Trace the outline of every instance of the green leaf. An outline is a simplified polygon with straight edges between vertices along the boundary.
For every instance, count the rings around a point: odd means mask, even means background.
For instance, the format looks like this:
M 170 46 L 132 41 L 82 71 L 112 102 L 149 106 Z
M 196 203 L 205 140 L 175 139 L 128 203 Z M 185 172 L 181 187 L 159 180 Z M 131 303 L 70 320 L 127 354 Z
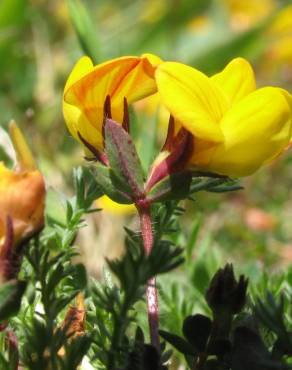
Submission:
M 159 330 L 159 333 L 162 338 L 168 342 L 177 349 L 177 350 L 185 355 L 196 356 L 198 353 L 194 347 L 184 339 L 177 335 L 168 332 L 163 330 Z
M 157 43 L 159 49 L 161 50 L 161 45 L 166 41 L 169 46 L 174 37 L 180 34 L 182 28 L 192 19 L 199 15 L 203 14 L 205 10 L 209 7 L 211 0 L 199 0 L 193 1 L 185 0 L 181 0 L 178 7 L 175 2 L 167 2 L 168 5 L 163 15 L 158 21 L 152 22 L 147 27 L 147 32 L 143 31 L 138 39 L 136 44 L 132 46 L 137 53 L 141 53 L 145 50 L 153 47 Z
M 265 20 L 244 32 L 234 34 L 230 32 L 224 39 L 219 41 L 208 50 L 204 52 L 193 56 L 188 62 L 195 67 L 209 74 L 215 73 L 222 68 L 232 59 L 240 55 L 249 59 L 252 55 L 256 57 L 262 52 L 264 44 L 264 33 L 269 23 L 270 18 Z
M 210 277 L 206 264 L 206 260 L 198 260 L 195 267 L 192 278 L 193 285 L 195 286 L 197 290 L 203 294 L 204 294 L 209 285 Z
M 96 28 L 90 15 L 83 2 L 79 0 L 67 0 L 70 17 L 82 49 L 86 55 L 90 56 L 94 63 L 98 63 L 99 49 L 99 43 L 98 34 Z
M 226 192 L 242 190 L 244 188 L 235 180 L 229 180 L 224 183 L 216 186 L 213 186 L 209 187 L 207 191 L 217 193 L 222 193 Z
M 186 254 L 186 258 L 187 262 L 192 263 L 192 254 L 198 238 L 199 233 L 201 228 L 202 222 L 202 215 L 198 215 L 193 222 L 190 234 L 188 237 L 187 243 L 185 247 Z
M 54 290 L 61 280 L 62 280 L 64 272 L 64 268 L 62 264 L 58 264 L 55 269 L 52 269 L 52 271 L 48 280 L 46 290 L 48 295 L 49 295 L 54 292 Z
M 74 265 L 73 277 L 74 277 L 75 284 L 74 284 L 76 289 L 80 289 L 80 290 L 84 289 L 87 285 L 87 275 L 85 266 L 81 263 Z
M 125 131 L 121 125 L 111 119 L 107 119 L 105 126 L 105 145 L 110 165 L 116 177 L 127 184 L 132 192 L 135 198 L 138 198 L 142 196 L 144 192 L 144 177 L 141 163 L 134 144 L 129 134 Z
M 190 186 L 190 192 L 191 194 L 196 192 L 203 191 L 218 193 L 240 190 L 244 188 L 238 183 L 238 180 L 234 180 L 226 177 L 208 177 L 208 173 L 203 176 L 203 172 L 195 175 Z
M 231 356 L 231 368 L 234 370 L 240 370 L 247 369 L 254 370 L 277 369 L 281 369 L 286 368 L 281 366 L 281 364 L 272 360 L 271 356 L 262 339 L 258 333 L 244 326 L 240 326 L 235 329 L 234 334 L 233 344 Z
M 111 169 L 97 162 L 92 169 L 93 169 L 94 173 L 95 179 L 98 184 L 102 189 L 105 194 L 113 200 L 118 203 L 125 204 L 130 204 L 134 201 L 125 193 L 120 190 L 123 186 L 120 182 L 116 177 Z
M 207 342 L 211 332 L 212 324 L 211 320 L 206 316 L 199 314 L 195 314 L 197 315 L 192 315 L 185 318 L 183 324 L 183 332 L 184 336 L 192 346 L 193 346 L 201 352 L 205 351 L 207 344 Z
M 6 283 L 0 287 L 0 321 L 6 320 L 10 317 L 14 316 L 19 311 L 22 297 L 24 293 L 26 286 L 26 282 L 13 280 Z
M 188 196 L 192 179 L 191 173 L 187 172 L 178 172 L 180 173 L 175 173 L 165 178 L 161 181 L 156 184 L 150 191 L 146 197 L 152 202 L 158 202 L 170 200 L 177 200 L 184 199 Z
M 78 369 L 81 362 L 83 358 L 86 354 L 88 351 L 91 344 L 91 338 L 89 335 L 83 334 L 85 335 L 80 335 L 72 339 L 70 342 L 65 344 L 65 351 L 66 355 L 64 359 L 65 364 L 63 368 L 66 370 L 74 369 Z
M 6 337 L 8 349 L 9 366 L 8 369 L 11 370 L 16 370 L 18 369 L 19 361 L 19 355 L 17 341 L 15 334 L 11 331 L 7 331 L 9 332 L 6 332 Z M 7 368 L 6 366 L 5 369 Z

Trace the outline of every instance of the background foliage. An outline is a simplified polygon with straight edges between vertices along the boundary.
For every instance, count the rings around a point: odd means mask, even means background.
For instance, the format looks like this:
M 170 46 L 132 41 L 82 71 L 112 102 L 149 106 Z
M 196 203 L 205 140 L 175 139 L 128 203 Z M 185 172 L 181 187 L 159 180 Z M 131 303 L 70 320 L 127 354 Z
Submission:
M 83 163 L 81 149 L 66 131 L 61 111 L 61 99 L 64 83 L 75 61 L 86 52 L 96 63 L 122 55 L 138 55 L 145 52 L 157 53 L 164 59 L 181 61 L 199 68 L 208 74 L 219 71 L 232 57 L 245 56 L 254 64 L 259 85 L 277 85 L 291 90 L 292 74 L 292 2 L 283 0 L 139 0 L 135 1 L 123 0 L 2 0 L 0 4 L 0 108 L 1 112 L 0 123 L 5 130 L 10 119 L 15 118 L 28 138 L 46 179 L 48 188 L 47 217 L 52 223 L 63 224 L 75 209 L 67 205 L 67 217 L 65 204 L 73 192 L 72 167 Z M 177 334 L 181 332 L 183 318 L 192 312 L 209 312 L 203 296 L 213 273 L 227 261 L 235 263 L 236 271 L 249 277 L 252 297 L 268 289 L 277 295 L 283 290 L 291 296 L 292 220 L 292 157 L 291 150 L 269 167 L 262 169 L 255 175 L 242 181 L 245 190 L 225 195 L 200 193 L 183 205 L 186 209 L 178 228 L 169 238 L 185 250 L 186 263 L 175 274 L 160 278 L 162 309 L 162 327 Z M 97 277 L 101 276 L 105 257 L 118 257 L 123 247 L 123 224 L 137 230 L 137 221 L 131 208 L 117 208 L 99 200 L 95 206 L 106 209 L 86 217 L 87 229 L 79 233 L 76 244 L 89 273 Z M 167 119 L 157 108 L 154 100 L 150 103 L 142 102 L 136 106 L 132 115 L 133 133 L 145 168 L 154 157 L 165 134 Z M 76 223 L 68 226 L 68 240 L 74 236 L 79 220 L 77 214 Z M 146 325 L 142 317 L 137 317 L 142 327 Z M 9 160 L 1 149 L 3 160 Z

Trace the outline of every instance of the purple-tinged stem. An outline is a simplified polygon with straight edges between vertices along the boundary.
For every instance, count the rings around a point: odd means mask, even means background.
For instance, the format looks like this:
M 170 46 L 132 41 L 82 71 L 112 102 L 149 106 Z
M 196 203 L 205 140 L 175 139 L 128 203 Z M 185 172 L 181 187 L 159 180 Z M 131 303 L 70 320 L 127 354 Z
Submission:
M 158 329 L 159 329 L 159 317 L 158 300 L 158 296 L 156 284 L 156 278 L 152 277 L 147 284 L 146 296 L 147 300 L 147 306 L 148 318 L 150 333 L 150 337 L 151 343 L 160 353 L 160 345 Z M 138 208 L 140 219 L 141 231 L 144 245 L 144 249 L 147 255 L 149 255 L 152 249 L 153 245 L 153 232 L 151 220 L 151 213 L 150 206 L 144 205 Z

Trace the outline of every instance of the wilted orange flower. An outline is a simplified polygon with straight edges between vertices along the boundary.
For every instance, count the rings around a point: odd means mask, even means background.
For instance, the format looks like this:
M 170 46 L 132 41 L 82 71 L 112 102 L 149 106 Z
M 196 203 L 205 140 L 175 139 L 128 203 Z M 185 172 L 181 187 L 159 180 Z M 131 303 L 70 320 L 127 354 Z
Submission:
M 13 170 L 6 168 L 4 164 L 0 161 L 0 249 L 2 248 L 6 234 L 7 216 L 11 219 L 13 227 L 13 244 L 17 245 L 20 241 L 25 239 L 32 235 L 42 228 L 44 223 L 45 191 L 45 185 L 43 176 L 36 167 L 33 157 L 21 132 L 13 121 L 10 126 L 10 134 L 17 156 L 17 167 Z
M 85 334 L 85 322 L 86 312 L 85 308 L 84 299 L 82 293 L 79 293 L 76 298 L 76 305 L 70 305 L 67 311 L 66 315 L 62 324 L 62 328 L 66 330 L 66 336 L 69 342 L 73 339 L 73 340 Z M 62 358 L 65 354 L 65 348 L 62 346 L 58 353 Z
M 66 333 L 69 339 L 70 338 L 76 338 L 77 336 L 84 335 L 85 333 L 85 318 L 86 314 L 83 295 L 79 293 L 76 298 L 76 305 L 73 305 L 69 306 L 69 307 L 62 325 L 62 327 L 66 329 Z

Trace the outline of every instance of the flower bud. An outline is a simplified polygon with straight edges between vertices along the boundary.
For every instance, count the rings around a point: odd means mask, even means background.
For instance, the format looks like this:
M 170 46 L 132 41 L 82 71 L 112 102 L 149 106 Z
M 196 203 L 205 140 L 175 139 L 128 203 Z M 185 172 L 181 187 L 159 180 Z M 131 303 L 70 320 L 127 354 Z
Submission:
M 236 314 L 241 311 L 246 301 L 246 293 L 248 281 L 242 274 L 237 282 L 235 278 L 232 264 L 227 264 L 223 269 L 219 269 L 212 279 L 209 287 L 206 293 L 206 299 L 209 306 L 212 310 L 215 315 L 225 312 L 232 314 Z

